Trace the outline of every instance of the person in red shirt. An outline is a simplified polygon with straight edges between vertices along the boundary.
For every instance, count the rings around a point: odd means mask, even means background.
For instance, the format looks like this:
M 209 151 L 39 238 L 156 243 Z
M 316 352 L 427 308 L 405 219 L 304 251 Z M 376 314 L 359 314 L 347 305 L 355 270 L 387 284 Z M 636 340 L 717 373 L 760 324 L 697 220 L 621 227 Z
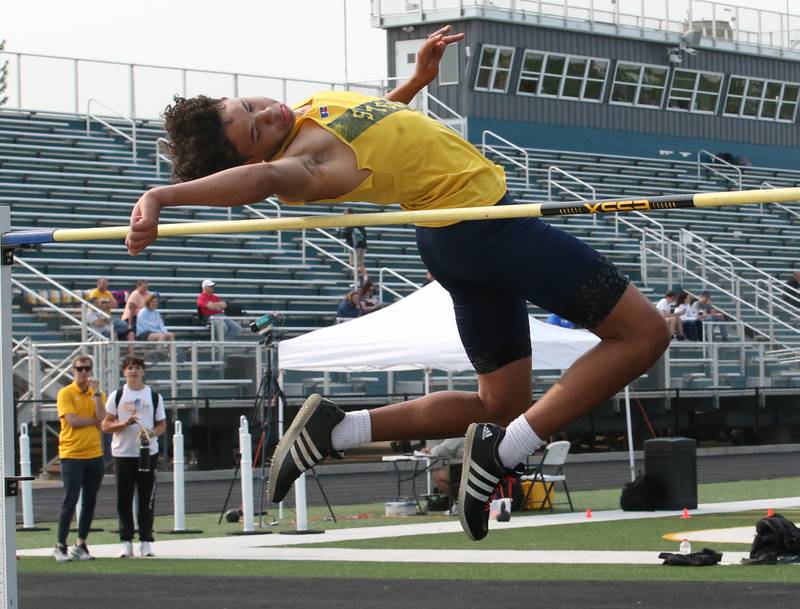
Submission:
M 233 320 L 223 315 L 228 304 L 214 293 L 216 283 L 209 279 L 205 279 L 201 285 L 202 290 L 197 299 L 198 313 L 202 316 L 209 319 L 210 323 L 219 323 L 224 334 L 224 340 L 229 340 L 233 338 L 242 331 L 242 327 Z

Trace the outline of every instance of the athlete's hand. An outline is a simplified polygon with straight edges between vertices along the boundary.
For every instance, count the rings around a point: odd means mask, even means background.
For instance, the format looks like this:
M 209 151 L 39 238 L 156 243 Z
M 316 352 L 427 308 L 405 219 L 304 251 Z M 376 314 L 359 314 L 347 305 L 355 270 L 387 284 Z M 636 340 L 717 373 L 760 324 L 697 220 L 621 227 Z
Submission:
M 450 34 L 452 27 L 448 24 L 430 35 L 417 53 L 417 58 L 414 77 L 427 85 L 438 76 L 439 68 L 439 64 L 448 45 L 464 39 L 464 33 L 454 34 Z
M 125 243 L 130 255 L 138 254 L 157 239 L 157 234 L 161 205 L 153 191 L 148 191 L 138 201 L 132 211 L 130 219 L 130 228 Z

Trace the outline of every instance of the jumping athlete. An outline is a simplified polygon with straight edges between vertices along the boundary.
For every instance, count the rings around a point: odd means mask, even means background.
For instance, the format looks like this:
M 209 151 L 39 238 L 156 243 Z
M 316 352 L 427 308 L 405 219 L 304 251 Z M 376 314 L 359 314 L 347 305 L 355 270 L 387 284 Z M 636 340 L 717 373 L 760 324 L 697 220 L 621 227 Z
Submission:
M 459 499 L 461 524 L 472 539 L 482 539 L 488 532 L 488 500 L 504 476 L 518 474 L 520 466 L 551 434 L 603 402 L 651 367 L 668 345 L 670 337 L 664 320 L 650 303 L 614 265 L 585 243 L 535 218 L 522 218 L 417 225 L 416 236 L 421 258 L 433 275 L 451 294 L 461 340 L 479 378 L 478 392 L 443 391 L 379 408 L 346 413 L 316 394 L 307 399 L 274 452 L 267 495 L 274 503 L 282 500 L 300 474 L 326 457 L 341 458 L 342 450 L 373 441 L 427 439 L 466 435 Z M 446 46 L 464 38 L 446 26 L 431 35 L 419 50 L 415 72 L 410 80 L 380 99 L 352 92 L 321 92 L 292 107 L 266 97 L 177 99 L 165 112 L 165 123 L 172 145 L 174 184 L 147 191 L 133 208 L 126 244 L 131 255 L 140 252 L 156 239 L 160 210 L 167 206 L 194 205 L 228 206 L 257 203 L 274 194 L 287 203 L 367 201 L 378 204 L 399 203 L 405 211 L 515 204 L 506 192 L 505 173 L 447 127 L 406 106 L 415 94 L 435 77 Z M 527 301 L 590 330 L 602 340 L 581 358 L 533 405 Z

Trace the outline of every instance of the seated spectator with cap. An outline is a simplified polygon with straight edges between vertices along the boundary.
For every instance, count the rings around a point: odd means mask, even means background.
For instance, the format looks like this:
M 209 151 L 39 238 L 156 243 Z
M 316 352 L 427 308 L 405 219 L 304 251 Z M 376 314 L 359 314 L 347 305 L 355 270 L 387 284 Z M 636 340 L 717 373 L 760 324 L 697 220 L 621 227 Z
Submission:
M 227 305 L 215 292 L 216 283 L 209 279 L 204 279 L 201 285 L 202 290 L 197 299 L 198 314 L 206 318 L 212 323 L 220 324 L 224 333 L 223 340 L 230 340 L 242 332 L 243 328 L 238 323 L 224 315 Z

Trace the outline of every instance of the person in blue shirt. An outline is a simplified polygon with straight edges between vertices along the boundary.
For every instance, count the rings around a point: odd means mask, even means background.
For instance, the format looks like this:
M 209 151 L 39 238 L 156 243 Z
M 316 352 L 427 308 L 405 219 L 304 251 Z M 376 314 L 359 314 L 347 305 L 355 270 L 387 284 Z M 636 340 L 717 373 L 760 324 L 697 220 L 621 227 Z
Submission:
M 145 306 L 138 311 L 136 324 L 137 340 L 144 341 L 173 341 L 175 337 L 166 327 L 160 314 L 157 309 L 159 303 L 157 294 L 150 294 L 145 301 Z
M 336 315 L 337 319 L 337 322 L 347 319 L 359 317 L 362 313 L 362 310 L 360 304 L 360 295 L 359 291 L 355 290 L 348 293 L 345 297 L 339 304 Z
M 554 313 L 550 313 L 546 319 L 546 323 L 562 327 L 571 329 L 575 329 L 576 325 L 572 322 L 561 317 Z

